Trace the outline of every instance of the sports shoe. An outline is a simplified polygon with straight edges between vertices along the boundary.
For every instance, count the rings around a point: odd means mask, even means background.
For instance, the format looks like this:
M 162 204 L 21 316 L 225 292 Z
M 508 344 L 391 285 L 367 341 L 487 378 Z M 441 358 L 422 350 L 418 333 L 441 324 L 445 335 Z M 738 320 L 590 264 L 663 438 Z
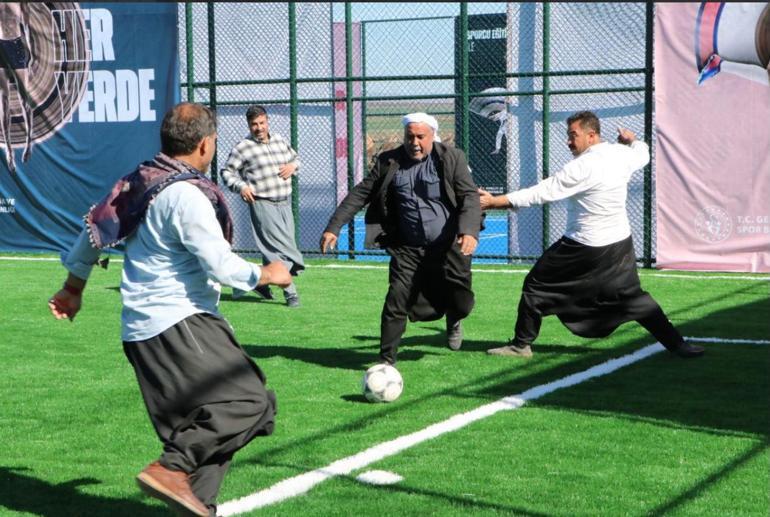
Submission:
M 256 292 L 263 298 L 267 300 L 273 300 L 274 297 L 270 289 L 269 285 L 259 285 L 253 290 Z
M 457 321 L 452 323 L 447 319 L 447 344 L 450 349 L 454 351 L 458 350 L 462 347 L 463 335 L 463 331 L 461 321 Z
M 494 355 L 528 358 L 532 357 L 533 355 L 530 345 L 518 346 L 511 344 L 498 348 L 488 349 L 487 354 Z
M 232 300 L 236 300 L 244 296 L 248 291 L 246 291 L 236 288 L 232 288 L 232 293 L 231 298 Z
M 204 517 L 208 517 L 210 513 L 208 508 L 195 496 L 190 487 L 188 474 L 181 471 L 175 471 L 168 469 L 156 461 L 147 466 L 136 478 L 139 486 L 147 495 L 162 500 L 174 510 L 183 515 L 189 514 Z
M 295 295 L 290 295 L 286 297 L 286 303 L 287 307 L 292 308 L 296 308 L 300 307 L 300 303 L 298 295 L 294 294 Z
M 669 350 L 676 355 L 682 358 L 692 358 L 699 357 L 703 355 L 705 351 L 704 347 L 696 345 L 692 345 L 685 342 L 683 342 L 675 348 Z

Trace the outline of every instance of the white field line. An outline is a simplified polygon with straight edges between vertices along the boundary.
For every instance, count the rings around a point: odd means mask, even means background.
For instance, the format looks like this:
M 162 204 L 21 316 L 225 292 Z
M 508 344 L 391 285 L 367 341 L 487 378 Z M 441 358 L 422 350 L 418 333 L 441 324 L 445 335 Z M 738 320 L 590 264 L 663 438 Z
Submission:
M 640 276 L 644 277 L 651 276 L 665 278 L 678 278 L 700 280 L 710 280 L 714 279 L 729 280 L 743 280 L 770 281 L 770 275 L 764 276 L 726 275 L 708 275 L 665 273 L 647 273 L 640 270 Z M 383 270 L 388 269 L 388 265 L 348 264 L 324 264 L 322 265 L 312 265 L 307 267 L 314 268 L 339 269 L 359 269 L 363 270 L 370 269 L 379 269 Z M 472 273 L 490 273 L 513 274 L 527 274 L 530 270 L 514 269 L 480 269 L 472 268 Z
M 741 280 L 764 281 L 770 281 L 770 275 L 765 276 L 725 275 L 708 275 L 665 273 L 648 273 L 640 270 L 641 277 L 651 276 L 655 277 L 703 280 Z M 354 269 L 365 270 L 369 269 L 382 270 L 387 269 L 388 265 L 348 264 L 325 264 L 323 265 L 307 265 L 308 268 L 333 269 Z M 19 261 L 60 261 L 60 258 L 50 257 L 20 257 L 0 256 L 0 260 Z M 472 272 L 477 273 L 525 274 L 530 270 L 492 269 L 478 269 L 472 268 Z M 110 257 L 110 262 L 123 262 L 122 258 L 114 257 Z
M 226 502 L 218 507 L 218 513 L 223 517 L 235 515 L 278 503 L 289 498 L 304 494 L 320 483 L 335 476 L 345 476 L 357 470 L 423 442 L 462 428 L 474 422 L 491 416 L 501 411 L 518 409 L 528 401 L 534 400 L 554 391 L 579 384 L 589 379 L 606 375 L 664 350 L 661 344 L 657 343 L 647 346 L 631 354 L 610 360 L 585 370 L 548 383 L 531 388 L 517 395 L 508 396 L 464 413 L 459 414 L 415 432 L 374 446 L 351 456 L 336 461 L 324 467 L 283 480 L 270 487 L 242 498 Z M 720 343 L 742 343 L 769 345 L 770 341 L 754 340 L 687 337 L 689 341 Z

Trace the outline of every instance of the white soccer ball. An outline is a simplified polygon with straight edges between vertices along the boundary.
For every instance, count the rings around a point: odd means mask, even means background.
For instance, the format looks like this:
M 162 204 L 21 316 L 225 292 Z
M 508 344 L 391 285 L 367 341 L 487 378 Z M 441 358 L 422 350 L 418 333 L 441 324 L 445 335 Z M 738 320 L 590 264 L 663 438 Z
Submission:
M 401 375 L 395 367 L 384 363 L 373 366 L 366 371 L 363 377 L 362 387 L 364 396 L 371 402 L 391 402 L 397 399 L 401 394 L 403 390 L 403 380 Z

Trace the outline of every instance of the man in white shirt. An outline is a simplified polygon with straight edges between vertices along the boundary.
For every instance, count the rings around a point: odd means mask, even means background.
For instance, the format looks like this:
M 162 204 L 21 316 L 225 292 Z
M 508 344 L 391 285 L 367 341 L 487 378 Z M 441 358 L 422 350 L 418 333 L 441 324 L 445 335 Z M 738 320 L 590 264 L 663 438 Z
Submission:
M 236 341 L 229 323 L 217 312 L 221 283 L 245 290 L 268 284 L 286 286 L 292 278 L 281 261 L 259 267 L 239 257 L 231 251 L 232 223 L 222 193 L 206 175 L 216 148 L 216 117 L 211 110 L 199 104 L 181 103 L 166 113 L 161 126 L 161 152 L 116 183 L 109 195 L 89 211 L 84 229 L 69 252 L 63 254 L 62 261 L 69 273 L 63 287 L 49 299 L 49 307 L 55 318 L 73 320 L 81 307 L 83 289 L 102 248 L 126 242 L 121 287 L 123 306 L 121 321 L 124 352 L 133 366 L 151 420 L 164 448 L 160 458 L 146 467 L 136 478 L 142 490 L 182 513 L 205 516 L 216 515 L 216 496 L 233 454 L 257 436 L 270 434 L 274 429 L 275 395 L 265 388 L 266 377 Z
M 532 357 L 531 346 L 539 332 L 543 316 L 554 314 L 575 334 L 584 337 L 606 337 L 623 323 L 636 320 L 671 352 L 681 357 L 697 357 L 704 353 L 703 347 L 687 344 L 651 296 L 641 289 L 626 208 L 627 184 L 633 172 L 645 166 L 650 158 L 648 146 L 627 129 L 619 129 L 618 144 L 601 141 L 600 121 L 593 112 L 583 111 L 568 117 L 568 144 L 574 158 L 560 171 L 532 187 L 497 196 L 480 189 L 482 209 L 499 208 L 517 209 L 564 199 L 568 200 L 567 227 L 564 236 L 550 247 L 538 260 L 525 279 L 519 304 L 514 337 L 507 346 L 487 350 L 492 355 Z

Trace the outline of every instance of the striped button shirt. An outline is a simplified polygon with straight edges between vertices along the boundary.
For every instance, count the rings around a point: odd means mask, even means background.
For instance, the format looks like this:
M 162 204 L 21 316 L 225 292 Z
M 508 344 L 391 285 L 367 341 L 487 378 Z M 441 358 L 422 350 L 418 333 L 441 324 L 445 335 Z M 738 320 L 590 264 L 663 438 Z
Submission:
M 220 172 L 222 178 L 226 186 L 233 192 L 240 193 L 244 186 L 250 185 L 255 197 L 277 201 L 286 199 L 292 193 L 291 178 L 284 180 L 278 174 L 281 166 L 292 162 L 296 163 L 299 171 L 300 163 L 297 153 L 280 134 L 270 134 L 268 142 L 260 142 L 251 136 L 236 144 L 230 154 L 225 166 Z

